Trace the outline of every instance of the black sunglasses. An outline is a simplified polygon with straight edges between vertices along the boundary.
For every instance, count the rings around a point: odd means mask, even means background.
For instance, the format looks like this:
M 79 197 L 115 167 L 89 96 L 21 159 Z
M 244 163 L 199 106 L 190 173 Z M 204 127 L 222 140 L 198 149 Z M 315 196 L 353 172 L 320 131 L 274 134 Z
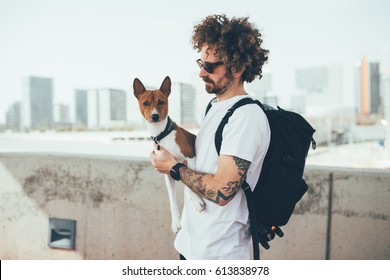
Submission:
M 200 59 L 197 59 L 196 62 L 198 64 L 199 68 L 201 68 L 203 67 L 207 73 L 212 74 L 215 67 L 219 66 L 220 65 L 225 64 L 221 61 L 213 63 L 208 62 L 204 62 Z

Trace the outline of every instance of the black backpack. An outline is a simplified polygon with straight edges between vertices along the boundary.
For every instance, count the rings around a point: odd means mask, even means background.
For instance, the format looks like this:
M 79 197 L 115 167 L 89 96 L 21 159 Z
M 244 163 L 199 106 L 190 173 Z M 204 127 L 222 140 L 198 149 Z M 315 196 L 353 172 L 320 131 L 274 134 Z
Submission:
M 222 133 L 225 126 L 236 109 L 247 104 L 257 104 L 265 113 L 269 123 L 271 134 L 271 140 L 264 160 L 259 179 L 253 192 L 245 181 L 242 187 L 245 193 L 247 199 L 253 246 L 254 259 L 260 259 L 259 248 L 256 244 L 260 243 L 265 249 L 269 249 L 268 242 L 274 238 L 276 234 L 282 238 L 283 233 L 278 226 L 286 225 L 292 214 L 296 204 L 302 197 L 309 188 L 303 178 L 305 163 L 310 144 L 314 150 L 317 147 L 313 137 L 315 131 L 311 125 L 300 115 L 294 112 L 284 110 L 279 107 L 276 109 L 251 98 L 243 98 L 236 103 L 229 109 L 219 125 L 216 132 L 215 139 L 215 146 L 219 156 L 222 140 Z M 211 107 L 212 102 L 211 100 L 206 110 L 206 115 Z

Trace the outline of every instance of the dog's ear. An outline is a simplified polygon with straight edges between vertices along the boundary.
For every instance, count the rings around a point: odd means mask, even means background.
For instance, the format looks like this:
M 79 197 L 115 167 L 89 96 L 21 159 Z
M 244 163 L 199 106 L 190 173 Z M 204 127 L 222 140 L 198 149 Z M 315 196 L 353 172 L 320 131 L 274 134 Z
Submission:
M 133 84 L 133 88 L 135 97 L 138 99 L 140 95 L 146 91 L 145 87 L 144 86 L 141 81 L 137 78 L 135 78 Z
M 162 83 L 160 89 L 163 93 L 165 95 L 168 97 L 171 92 L 171 81 L 169 76 L 167 76 Z

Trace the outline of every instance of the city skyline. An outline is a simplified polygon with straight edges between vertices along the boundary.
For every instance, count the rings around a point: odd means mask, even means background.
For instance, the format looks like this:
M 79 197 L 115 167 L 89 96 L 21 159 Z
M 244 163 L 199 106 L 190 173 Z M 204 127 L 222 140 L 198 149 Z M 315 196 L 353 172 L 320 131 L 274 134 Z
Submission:
M 130 91 L 121 89 L 107 88 L 97 88 L 85 90 L 74 89 L 74 104 L 53 103 L 53 79 L 49 78 L 28 76 L 24 78 L 23 99 L 12 104 L 6 113 L 5 129 L 34 128 L 29 123 L 33 121 L 37 121 L 36 116 L 32 119 L 34 112 L 27 109 L 39 106 L 47 109 L 39 113 L 42 117 L 51 119 L 50 125 L 41 127 L 50 128 L 52 123 L 57 128 L 64 126 L 81 125 L 86 128 L 96 128 L 126 126 L 142 128 L 142 118 L 139 113 L 138 104 Z M 357 124 L 373 124 L 379 122 L 384 118 L 385 92 L 381 96 L 379 91 L 381 80 L 379 72 L 379 63 L 366 62 L 364 56 L 362 60 L 366 66 L 356 65 L 354 81 L 355 85 L 355 98 L 346 106 L 343 102 L 343 94 L 342 90 L 343 78 L 341 65 L 333 65 L 295 69 L 296 83 L 296 94 L 290 97 L 290 106 L 283 109 L 292 110 L 303 114 L 307 117 L 324 119 L 337 118 L 339 125 L 342 118 L 356 119 Z M 191 122 L 184 121 L 185 124 L 194 124 L 199 123 L 205 104 L 210 98 L 202 98 L 192 84 L 178 83 L 172 83 L 171 106 L 170 116 L 183 125 L 183 114 L 190 116 Z M 274 92 L 272 84 L 272 74 L 266 73 L 263 77 L 265 81 L 255 81 L 248 86 L 250 95 L 275 108 L 279 105 L 278 97 Z M 45 102 L 37 93 L 48 95 L 50 107 L 42 107 Z M 364 97 L 361 93 L 361 87 L 363 81 L 366 85 Z M 42 81 L 50 82 L 50 87 L 42 87 Z M 361 107 L 362 101 L 371 107 L 365 109 Z M 37 86 L 26 86 L 31 79 Z M 74 109 L 74 115 L 70 117 L 70 108 Z M 362 69 L 366 69 L 366 74 L 362 76 Z M 190 101 L 184 104 L 182 98 Z M 37 92 L 31 97 L 30 92 Z M 114 96 L 120 94 L 120 99 Z M 17 120 L 23 120 L 18 125 Z M 123 116 L 118 119 L 119 115 Z
M 286 1 L 275 3 L 263 1 L 241 1 L 238 8 L 236 2 L 226 1 L 187 3 L 176 1 L 134 3 L 121 1 L 68 1 L 61 6 L 59 1 L 26 1 L 18 0 L 10 2 L 0 0 L 0 119 L 0 123 L 5 123 L 5 113 L 13 103 L 22 99 L 22 77 L 27 76 L 39 76 L 53 78 L 55 104 L 62 103 L 74 106 L 74 89 L 117 88 L 131 92 L 132 79 L 140 77 L 146 84 L 158 86 L 165 75 L 170 75 L 173 82 L 198 85 L 202 83 L 197 77 L 198 69 L 194 62 L 198 55 L 191 47 L 190 42 L 193 25 L 209 14 L 216 13 L 225 13 L 229 16 L 248 16 L 264 34 L 264 47 L 270 49 L 270 61 L 264 67 L 264 73 L 271 73 L 273 77 L 273 89 L 279 96 L 282 104 L 287 102 L 289 96 L 295 93 L 295 69 L 300 68 L 334 64 L 342 64 L 344 81 L 343 85 L 344 103 L 354 96 L 353 79 L 354 63 L 360 61 L 364 54 L 369 61 L 381 62 L 382 49 L 390 40 L 389 28 L 390 22 L 386 12 L 390 10 L 390 3 L 386 1 L 317 1 L 300 0 L 293 3 Z
M 23 131 L 63 130 L 68 129 L 82 130 L 111 129 L 143 129 L 145 125 L 145 121 L 139 111 L 139 107 L 138 102 L 129 102 L 128 92 L 120 89 L 106 88 L 100 88 L 85 90 L 76 89 L 74 92 L 74 98 L 75 104 L 53 104 L 53 79 L 43 77 L 29 76 L 24 79 L 23 95 L 22 100 L 15 102 L 9 109 L 6 114 L 6 121 L 5 126 L 6 130 Z M 197 121 L 196 116 L 196 94 L 195 89 L 191 84 L 177 83 L 172 83 L 171 87 L 170 102 L 170 116 L 174 119 L 176 123 L 191 126 L 196 126 Z M 76 109 L 74 118 L 70 118 L 70 106 Z

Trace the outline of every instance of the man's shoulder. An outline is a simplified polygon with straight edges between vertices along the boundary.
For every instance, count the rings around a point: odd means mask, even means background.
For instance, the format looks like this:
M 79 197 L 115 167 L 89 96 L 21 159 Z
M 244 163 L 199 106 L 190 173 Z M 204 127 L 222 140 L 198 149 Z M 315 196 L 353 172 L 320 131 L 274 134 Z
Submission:
M 260 106 L 256 103 L 251 103 L 247 104 L 243 103 L 246 105 L 243 105 L 235 109 L 235 111 L 232 115 L 232 117 L 245 119 L 257 121 L 255 120 L 267 120 L 267 118 L 264 112 Z M 250 101 L 255 100 L 254 98 L 250 97 L 244 97 L 250 99 Z M 241 102 L 241 100 L 240 100 L 236 102 Z

